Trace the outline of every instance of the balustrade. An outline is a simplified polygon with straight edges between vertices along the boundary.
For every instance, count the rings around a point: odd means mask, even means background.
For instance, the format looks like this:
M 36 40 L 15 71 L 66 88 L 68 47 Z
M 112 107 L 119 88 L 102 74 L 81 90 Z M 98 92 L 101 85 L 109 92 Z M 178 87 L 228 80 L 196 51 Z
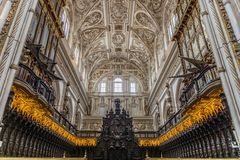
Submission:
M 43 100 L 47 102 L 49 105 L 54 106 L 54 102 L 55 98 L 53 89 L 45 82 L 33 72 L 30 68 L 23 64 L 19 64 L 19 69 L 16 75 L 16 79 L 21 81 L 28 85 L 31 89 L 41 96 Z
M 220 112 L 215 116 L 211 117 L 211 118 L 204 122 L 196 125 L 172 138 L 168 141 L 162 144 L 159 149 L 162 153 L 164 157 L 193 157 L 197 158 L 220 157 L 224 158 L 225 157 L 239 157 L 239 149 L 232 146 L 232 145 L 236 140 L 233 133 L 233 127 L 232 129 L 231 119 L 229 115 L 228 106 L 224 106 L 224 110 Z M 159 132 L 159 136 L 163 135 L 169 130 L 167 124 L 174 122 L 174 117 L 181 114 L 181 111 L 177 112 L 165 125 L 160 128 Z M 223 105 L 226 105 L 226 99 L 222 95 L 222 101 Z
M 185 88 L 181 96 L 181 102 L 182 106 L 187 105 L 189 101 L 190 101 L 194 98 L 199 95 L 209 86 L 213 83 L 220 80 L 219 76 L 217 72 L 217 68 L 215 67 L 206 67 L 199 75 L 194 78 L 193 79 L 189 85 L 185 87 Z
M 220 157 L 239 157 L 239 148 L 233 148 L 232 145 L 235 141 L 231 120 L 228 109 L 228 105 L 224 96 L 218 94 L 219 98 L 218 99 L 222 101 L 223 109 L 217 112 L 203 121 L 195 123 L 190 127 L 178 133 L 165 141 L 161 142 L 159 146 L 159 152 L 161 152 L 163 157 L 192 157 L 197 158 Z M 210 67 L 208 66 L 201 71 L 197 76 L 193 78 L 191 82 L 185 89 L 181 96 L 182 104 L 181 109 L 170 118 L 159 130 L 157 136 L 159 138 L 150 137 L 146 135 L 142 134 L 144 136 L 138 138 L 161 141 L 161 137 L 168 135 L 168 133 L 174 131 L 174 128 L 183 122 L 189 115 L 185 114 L 189 111 L 192 111 L 192 107 L 195 105 L 194 101 L 199 100 L 199 97 L 204 97 L 204 95 L 208 95 L 209 91 L 218 88 L 220 80 L 215 66 Z M 204 110 L 204 105 L 211 105 L 209 104 L 202 104 Z M 213 95 L 211 96 L 218 98 Z
M 52 106 L 54 106 L 54 102 L 55 98 L 53 89 L 45 82 L 33 72 L 30 68 L 23 64 L 19 64 L 19 69 L 16 75 L 17 80 L 21 80 L 20 81 L 25 83 L 26 84 L 34 91 L 42 97 L 44 101 L 45 101 Z M 53 107 L 51 107 L 55 120 L 60 124 L 66 129 L 72 133 L 76 134 L 76 128 L 60 113 Z
M 54 118 L 58 123 L 59 124 L 65 128 L 67 130 L 73 134 L 76 135 L 77 131 L 76 127 L 73 125 L 72 124 L 72 123 L 68 121 L 70 120 L 68 120 L 59 112 L 54 108 L 53 107 L 53 112 Z

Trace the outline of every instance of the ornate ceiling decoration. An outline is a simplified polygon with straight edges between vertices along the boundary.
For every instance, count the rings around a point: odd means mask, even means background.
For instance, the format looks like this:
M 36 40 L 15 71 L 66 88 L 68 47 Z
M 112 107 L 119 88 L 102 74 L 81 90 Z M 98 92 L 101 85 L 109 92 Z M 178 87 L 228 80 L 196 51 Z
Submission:
M 123 74 L 132 75 L 139 79 L 142 84 L 143 84 L 145 92 L 146 91 L 148 90 L 148 77 L 146 77 L 146 75 L 145 71 L 140 69 L 138 65 L 133 61 L 122 58 L 113 58 L 109 60 L 107 59 L 103 60 L 102 65 L 100 65 L 91 72 L 91 76 L 89 83 L 89 90 L 90 92 L 94 91 L 94 86 L 97 82 L 100 79 L 106 76 L 117 74 Z
M 120 47 L 121 47 L 121 46 L 125 41 L 125 35 L 121 32 L 118 31 L 114 33 L 112 38 L 112 42 L 113 42 L 115 46 Z
M 150 63 L 157 51 L 159 43 L 159 37 L 161 29 L 162 18 L 164 7 L 164 0 L 73 0 L 76 14 L 75 15 L 75 36 L 78 37 L 76 41 L 80 44 L 84 63 L 86 66 L 89 79 L 89 91 L 95 82 L 104 74 L 110 73 L 114 74 L 117 72 L 113 72 L 114 68 L 121 68 L 122 72 L 119 73 L 127 72 L 137 77 L 147 86 L 148 84 L 149 70 L 151 65 Z M 146 92 L 148 87 L 145 86 Z
M 111 17 L 114 23 L 123 23 L 127 22 L 128 14 L 127 1 L 124 2 L 124 0 L 114 0 L 116 1 L 110 4 L 111 6 Z
M 96 11 L 92 13 L 88 16 L 86 18 L 83 23 L 81 27 L 83 29 L 94 26 L 100 23 L 100 22 L 104 22 L 100 20 L 104 19 L 103 18 L 103 16 L 101 12 L 102 11 Z M 101 25 L 103 25 L 102 23 Z

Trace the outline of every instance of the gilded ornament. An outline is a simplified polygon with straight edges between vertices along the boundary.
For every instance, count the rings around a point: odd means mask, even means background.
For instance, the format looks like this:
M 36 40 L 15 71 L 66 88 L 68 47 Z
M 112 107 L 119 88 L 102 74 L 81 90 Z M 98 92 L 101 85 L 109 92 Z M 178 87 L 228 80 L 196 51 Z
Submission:
M 192 106 L 191 105 L 191 109 L 188 110 L 183 117 L 187 117 L 181 121 L 173 128 L 163 135 L 158 138 L 154 139 L 152 139 L 140 138 L 138 144 L 143 147 L 158 146 L 174 137 L 197 124 L 206 121 L 211 117 L 216 115 L 224 109 L 220 98 L 210 98 L 206 99 L 202 98 Z M 211 97 L 215 97 L 219 96 L 222 91 L 221 89 L 215 91 L 208 96 Z
M 48 111 L 47 107 L 42 104 L 37 100 L 33 98 L 19 88 L 13 86 L 12 89 L 13 90 L 15 94 L 11 107 L 12 108 L 23 115 L 24 116 L 38 123 L 43 126 L 48 128 L 59 135 L 66 139 L 72 143 L 78 146 L 95 146 L 96 144 L 96 139 L 94 138 L 80 138 L 67 131 L 61 126 L 54 121 L 53 118 L 52 114 Z

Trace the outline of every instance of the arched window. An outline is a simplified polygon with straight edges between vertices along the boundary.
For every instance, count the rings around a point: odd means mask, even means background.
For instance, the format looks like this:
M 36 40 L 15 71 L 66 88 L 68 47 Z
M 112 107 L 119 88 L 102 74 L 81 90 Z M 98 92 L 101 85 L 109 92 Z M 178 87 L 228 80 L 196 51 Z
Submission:
M 106 92 L 106 82 L 102 82 L 100 85 L 100 92 Z
M 130 85 L 130 92 L 132 93 L 136 93 L 136 83 L 135 82 L 131 82 Z
M 175 14 L 173 14 L 168 25 L 168 34 L 170 41 L 175 31 L 177 22 L 177 15 Z
M 69 25 L 69 21 L 66 11 L 65 10 L 62 12 L 61 19 L 63 23 L 63 29 L 66 39 L 68 39 L 69 31 L 69 27 L 70 29 Z
M 74 51 L 74 60 L 77 65 L 79 62 L 79 57 L 80 51 L 79 53 L 79 49 L 76 45 L 76 47 Z
M 122 79 L 118 78 L 117 77 L 114 81 L 114 92 L 123 92 L 122 85 Z

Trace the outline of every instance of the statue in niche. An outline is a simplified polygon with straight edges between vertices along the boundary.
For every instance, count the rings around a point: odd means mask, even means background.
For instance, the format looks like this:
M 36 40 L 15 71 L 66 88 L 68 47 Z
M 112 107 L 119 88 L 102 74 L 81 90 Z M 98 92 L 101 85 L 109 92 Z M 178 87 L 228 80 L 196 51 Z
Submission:
M 69 116 L 69 109 L 70 103 L 70 99 L 68 95 L 70 83 L 68 82 L 67 81 L 66 88 L 64 97 L 64 101 L 62 110 L 60 111 L 63 116 L 68 120 Z
M 148 116 L 149 114 L 149 108 L 147 104 L 147 99 L 145 99 L 144 102 L 144 107 L 145 115 Z
M 173 109 L 170 105 L 170 107 L 168 107 L 166 115 L 166 120 L 168 120 L 173 116 L 174 112 L 173 113 Z
M 136 108 L 137 106 L 136 99 L 133 97 L 131 100 L 131 106 L 132 108 Z
M 66 106 L 64 106 L 62 111 L 61 112 L 61 113 L 64 117 L 65 118 L 68 120 L 69 116 L 69 108 L 67 104 Z
M 91 101 L 90 99 L 89 104 L 87 108 L 87 115 L 91 115 L 92 113 L 93 106 L 92 105 L 92 99 Z
M 157 127 L 159 127 L 161 123 L 160 114 L 158 111 L 156 114 L 156 123 Z
M 168 118 L 167 119 L 171 117 L 174 113 L 174 109 L 172 104 L 172 100 L 171 93 L 170 85 L 167 83 L 166 85 L 167 91 L 166 106 L 168 108 L 167 111 L 167 116 Z

